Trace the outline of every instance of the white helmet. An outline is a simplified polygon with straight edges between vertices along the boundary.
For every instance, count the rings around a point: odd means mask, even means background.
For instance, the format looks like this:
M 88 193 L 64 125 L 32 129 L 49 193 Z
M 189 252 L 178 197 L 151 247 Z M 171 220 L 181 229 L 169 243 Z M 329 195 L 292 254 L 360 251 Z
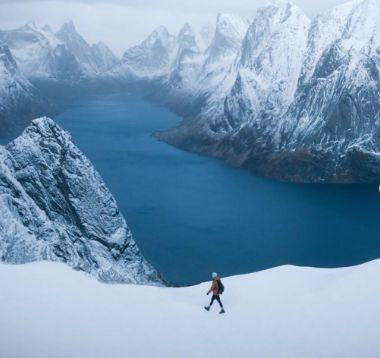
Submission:
M 215 278 L 219 275 L 215 272 L 212 273 L 212 278 Z

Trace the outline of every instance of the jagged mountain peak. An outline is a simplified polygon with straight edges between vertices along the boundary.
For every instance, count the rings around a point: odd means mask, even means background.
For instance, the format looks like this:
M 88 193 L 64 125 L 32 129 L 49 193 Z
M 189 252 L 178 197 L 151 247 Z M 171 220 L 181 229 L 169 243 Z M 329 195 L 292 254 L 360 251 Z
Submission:
M 178 36 L 185 35 L 189 35 L 189 34 L 193 35 L 194 33 L 192 26 L 187 22 L 185 22 L 181 29 L 179 31 Z
M 64 149 L 68 144 L 72 145 L 72 139 L 70 134 L 64 130 L 54 121 L 48 117 L 41 117 L 31 121 L 31 123 L 25 130 L 22 136 L 15 140 L 22 140 L 26 136 L 30 137 L 32 134 L 36 134 L 40 138 L 46 138 L 44 139 L 51 138 Z
M 187 38 L 190 37 L 195 37 L 195 35 L 194 31 L 192 27 L 189 23 L 186 22 L 179 31 L 177 37 L 177 39 Z
M 180 30 L 177 37 L 177 41 L 179 48 L 179 50 L 184 49 L 189 49 L 196 52 L 200 50 L 199 49 L 197 43 L 195 34 L 193 29 L 190 25 L 189 23 L 185 23 L 183 27 Z
M 211 43 L 207 50 L 207 64 L 209 64 L 221 61 L 221 58 L 228 57 L 234 57 L 240 50 L 243 39 L 249 26 L 249 21 L 241 16 L 225 13 L 221 13 L 217 15 L 215 32 Z
M 119 60 L 109 47 L 104 43 L 104 42 L 100 41 L 98 43 L 91 45 L 91 49 L 95 63 L 97 64 L 98 68 L 104 71 L 110 70 L 113 67 L 119 62 Z
M 72 142 L 69 134 L 49 118 L 43 117 L 32 121 L 23 134 L 7 145 L 0 153 L 0 170 L 3 174 L 0 181 L 0 197 L 9 197 L 0 207 L 0 226 L 2 230 L 2 239 L 0 243 L 0 256 L 3 261 L 14 263 L 22 263 L 43 260 L 64 262 L 76 269 L 85 271 L 105 282 L 159 284 L 163 283 L 157 272 L 142 256 L 121 213 L 118 208 L 115 200 L 90 162 Z M 11 194 L 17 191 L 17 196 Z
M 175 36 L 171 35 L 168 30 L 165 26 L 158 26 L 153 30 L 143 42 L 136 46 L 135 46 L 131 48 L 146 47 L 150 47 L 155 46 L 158 44 L 165 47 L 170 46 L 175 39 Z M 129 51 L 128 49 L 127 52 Z
M 342 35 L 343 39 L 347 39 L 350 41 L 346 41 L 348 46 L 354 46 L 357 48 L 361 48 L 362 43 L 366 41 L 373 40 L 376 45 L 380 44 L 379 34 L 380 18 L 380 0 L 364 0 L 362 1 L 353 3 L 353 8 L 349 15 L 347 22 Z
M 45 24 L 41 29 L 46 32 L 51 33 L 53 33 L 53 31 L 51 27 L 49 26 L 51 25 Z
M 34 21 L 32 21 L 25 24 L 26 25 L 21 26 L 21 29 L 30 30 L 38 30 L 38 27 Z
M 310 20 L 302 10 L 296 6 L 284 1 L 279 3 L 281 6 L 272 4 L 259 8 L 253 21 L 249 27 L 243 42 L 241 60 L 242 66 L 256 66 L 253 62 L 259 56 L 261 52 L 273 46 L 275 50 L 281 44 L 291 41 L 296 41 L 301 40 L 304 47 L 304 40 L 308 32 L 310 24 Z M 272 58 L 275 61 L 281 60 L 281 57 Z M 280 53 L 276 53 L 279 57 Z
M 56 36 L 63 41 L 69 46 L 74 43 L 79 44 L 82 46 L 89 46 L 87 42 L 78 32 L 73 22 L 71 21 L 70 21 L 63 24 L 60 29 L 56 32 Z
M 166 27 L 162 26 L 159 26 L 141 43 L 128 49 L 124 54 L 122 68 L 127 68 L 129 73 L 132 71 L 135 75 L 145 77 L 153 77 L 160 76 L 167 73 L 177 54 L 177 48 L 176 37 L 170 34 Z
M 58 33 L 62 33 L 66 32 L 73 33 L 77 33 L 77 31 L 73 21 L 69 21 L 64 23 L 63 23 L 59 30 L 58 29 Z
M 204 50 L 209 47 L 213 38 L 215 31 L 215 26 L 210 24 L 207 24 L 202 26 L 197 36 L 198 41 L 197 42 L 202 50 Z
M 218 13 L 216 21 L 216 33 L 224 36 L 230 38 L 243 38 L 249 25 L 249 20 L 241 16 L 233 14 L 227 13 Z
M 0 61 L 5 71 L 9 71 L 10 73 L 14 73 L 18 72 L 18 67 L 16 63 L 16 62 L 12 56 L 8 46 L 5 42 L 1 41 L 0 42 Z
M 307 16 L 303 10 L 298 6 L 291 2 L 284 0 L 279 0 L 277 1 L 271 2 L 266 5 L 259 8 L 258 9 L 255 17 L 262 16 L 272 18 L 276 16 L 280 17 L 284 22 L 288 17 L 293 16 L 306 18 Z
M 95 45 L 99 47 L 99 48 L 108 49 L 110 48 L 102 41 L 99 41 L 95 44 L 93 45 Z
M 273 116 L 280 116 L 286 111 L 294 96 L 298 81 L 307 45 L 307 36 L 310 20 L 300 9 L 286 2 L 282 2 L 280 6 L 271 4 L 258 9 L 255 17 L 248 29 L 242 45 L 241 55 L 237 65 L 238 73 L 234 85 L 226 98 L 225 110 L 228 126 L 236 129 L 245 124 L 260 126 L 262 117 L 269 117 L 268 112 Z
M 0 40 L 0 137 L 5 137 L 12 135 L 27 123 L 28 123 L 31 115 L 38 114 L 44 111 L 48 110 L 49 106 L 41 97 L 37 90 L 24 76 L 20 70 L 7 44 Z
M 147 39 L 165 39 L 171 37 L 171 36 L 168 30 L 165 26 L 161 25 L 161 26 L 156 27 L 150 34 Z

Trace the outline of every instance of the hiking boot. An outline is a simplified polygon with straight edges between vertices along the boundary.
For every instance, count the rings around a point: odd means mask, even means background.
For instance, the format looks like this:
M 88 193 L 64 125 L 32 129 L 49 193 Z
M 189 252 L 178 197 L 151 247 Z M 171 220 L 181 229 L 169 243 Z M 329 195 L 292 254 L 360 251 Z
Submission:
M 210 308 L 209 306 L 205 306 L 204 308 L 207 312 L 208 310 L 209 312 Z
M 223 307 L 219 313 L 220 314 L 224 314 L 225 312 L 224 308 Z

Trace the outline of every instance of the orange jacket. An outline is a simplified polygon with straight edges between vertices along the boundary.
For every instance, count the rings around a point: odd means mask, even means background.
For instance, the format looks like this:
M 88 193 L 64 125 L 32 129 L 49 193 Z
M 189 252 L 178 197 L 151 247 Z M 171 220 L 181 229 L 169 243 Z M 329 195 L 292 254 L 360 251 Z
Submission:
M 209 291 L 208 290 L 208 294 L 212 292 L 214 296 L 215 295 L 218 296 L 219 294 L 219 289 L 218 282 L 219 278 L 217 277 L 213 279 L 211 287 Z

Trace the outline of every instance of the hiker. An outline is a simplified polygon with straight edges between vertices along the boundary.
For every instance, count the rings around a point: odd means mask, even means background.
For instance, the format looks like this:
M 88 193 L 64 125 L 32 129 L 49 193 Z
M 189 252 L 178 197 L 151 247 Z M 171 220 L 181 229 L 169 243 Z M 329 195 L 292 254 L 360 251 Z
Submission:
M 224 290 L 224 287 L 221 281 L 216 272 L 215 272 L 213 273 L 212 274 L 212 284 L 210 289 L 207 293 L 208 296 L 211 292 L 212 296 L 211 301 L 209 305 L 210 306 L 204 306 L 205 310 L 209 311 L 215 299 L 219 303 L 221 310 L 219 313 L 221 314 L 225 313 L 225 311 L 223 307 L 223 305 L 220 299 L 220 294 L 222 294 Z

